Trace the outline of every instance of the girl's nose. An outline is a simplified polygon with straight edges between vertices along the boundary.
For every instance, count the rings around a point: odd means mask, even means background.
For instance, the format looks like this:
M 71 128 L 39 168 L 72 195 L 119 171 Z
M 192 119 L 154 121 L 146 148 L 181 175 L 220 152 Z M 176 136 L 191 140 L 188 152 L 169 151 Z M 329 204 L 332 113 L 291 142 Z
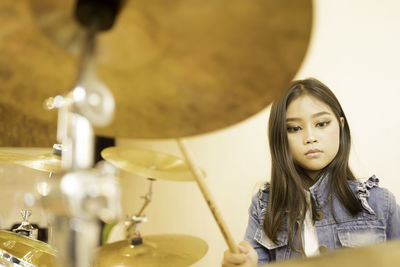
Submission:
M 315 136 L 313 131 L 311 130 L 313 129 L 305 129 L 307 130 L 303 133 L 305 134 L 304 139 L 304 144 L 310 144 L 315 143 L 317 142 L 317 138 Z
M 305 144 L 309 144 L 316 143 L 317 141 L 317 140 L 313 135 L 309 135 L 309 136 L 305 138 Z

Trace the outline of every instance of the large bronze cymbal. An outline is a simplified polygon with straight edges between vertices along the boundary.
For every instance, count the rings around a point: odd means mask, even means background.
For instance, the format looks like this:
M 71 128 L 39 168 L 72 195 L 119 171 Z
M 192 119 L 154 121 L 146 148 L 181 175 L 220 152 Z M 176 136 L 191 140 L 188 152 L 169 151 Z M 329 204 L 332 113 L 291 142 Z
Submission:
M 189 266 L 203 257 L 209 248 L 206 242 L 199 238 L 187 235 L 170 235 L 152 235 L 143 237 L 143 243 L 139 245 L 131 245 L 130 240 L 126 240 L 108 244 L 99 248 L 98 254 L 95 258 L 95 267 L 111 267 L 115 266 L 122 267 L 134 266 L 141 267 L 184 267 Z
M 135 0 L 127 1 L 112 29 L 98 36 L 98 70 L 100 78 L 111 89 L 116 101 L 115 121 L 109 126 L 96 130 L 96 134 L 111 137 L 144 138 L 170 138 L 190 136 L 211 132 L 237 123 L 260 111 L 273 101 L 294 77 L 302 62 L 309 43 L 312 20 L 311 0 L 300 1 L 282 0 L 261 1 L 255 0 L 243 1 L 221 0 L 185 1 Z M 0 38 L 0 83 L 2 87 L 2 96 L 0 102 L 0 119 L 6 122 L 7 128 L 0 129 L 0 145 L 27 146 L 48 146 L 55 142 L 56 112 L 43 110 L 43 101 L 49 97 L 70 92 L 76 79 L 78 58 L 74 52 L 79 47 L 82 30 L 73 19 L 74 0 L 34 0 L 24 1 L 3 0 L 0 7 L 8 12 L 0 12 L 1 33 Z
M 40 155 L 30 155 L 15 153 L 0 151 L 0 162 L 4 162 L 22 166 L 33 169 L 46 172 L 57 172 L 62 170 L 61 163 L 61 156 L 55 155 L 51 153 L 44 154 Z
M 182 182 L 189 181 L 194 181 L 193 175 L 189 168 L 188 164 L 183 160 L 177 157 L 167 154 L 144 149 L 136 148 L 109 147 L 101 151 L 101 156 L 107 161 L 119 168 L 128 172 L 144 177 L 160 179 L 170 181 L 178 181 Z

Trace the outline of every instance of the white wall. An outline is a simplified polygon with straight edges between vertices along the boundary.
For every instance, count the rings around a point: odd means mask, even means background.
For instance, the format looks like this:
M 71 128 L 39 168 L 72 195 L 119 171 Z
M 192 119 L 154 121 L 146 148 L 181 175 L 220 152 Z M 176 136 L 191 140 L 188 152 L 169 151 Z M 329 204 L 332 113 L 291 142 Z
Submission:
M 335 93 L 341 102 L 349 121 L 353 136 L 353 148 L 351 160 L 354 171 L 360 177 L 367 177 L 374 173 L 381 178 L 381 184 L 391 189 L 400 200 L 400 183 L 398 179 L 398 172 L 400 144 L 400 113 L 397 108 L 400 91 L 398 80 L 400 56 L 400 0 L 314 0 L 315 18 L 313 37 L 307 57 L 296 78 L 316 77 L 326 83 Z M 270 167 L 266 130 L 268 108 L 255 116 L 239 124 L 212 134 L 188 139 L 188 145 L 198 164 L 207 174 L 206 181 L 227 224 L 234 238 L 238 242 L 242 239 L 247 222 L 247 210 L 257 182 L 267 181 Z M 209 210 L 195 183 L 168 182 L 159 180 L 155 182 L 153 200 L 145 212 L 149 221 L 141 226 L 143 236 L 151 234 L 182 233 L 194 235 L 205 240 L 209 246 L 209 251 L 200 261 L 192 266 L 201 267 L 218 266 L 227 247 Z M 143 200 L 139 197 L 147 192 L 147 181 L 143 178 L 121 171 L 123 194 L 123 207 L 126 214 L 137 212 Z M 117 139 L 117 146 L 137 146 L 181 156 L 175 142 L 170 140 L 160 141 L 129 140 Z M 11 221 L 7 216 L 11 210 L 16 210 L 15 199 L 12 205 L 3 190 L 1 213 L 3 223 Z M 17 172 L 25 179 L 40 174 L 22 173 L 20 168 L 12 171 L 3 164 L 0 168 L 0 176 L 2 180 Z M 17 182 L 11 179 L 9 187 Z

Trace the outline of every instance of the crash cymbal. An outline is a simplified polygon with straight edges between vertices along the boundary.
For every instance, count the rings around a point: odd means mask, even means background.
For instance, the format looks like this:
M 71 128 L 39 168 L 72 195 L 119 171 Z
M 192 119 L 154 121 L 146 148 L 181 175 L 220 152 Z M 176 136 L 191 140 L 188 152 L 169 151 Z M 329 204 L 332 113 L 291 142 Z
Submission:
M 281 267 L 321 267 L 319 266 L 330 267 L 344 266 L 359 267 L 372 266 L 387 267 L 400 266 L 400 254 L 397 252 L 400 251 L 400 241 L 389 241 L 389 242 L 368 246 L 353 248 L 343 248 L 314 257 L 298 259 L 295 259 L 274 264 L 271 266 Z
M 0 265 L 3 266 L 44 266 L 42 267 L 51 266 L 56 266 L 56 251 L 49 245 L 41 241 L 37 240 L 18 234 L 4 230 L 0 230 L 0 264 L 4 258 L 4 260 L 15 264 L 11 265 Z
M 204 256 L 208 250 L 208 246 L 206 242 L 199 238 L 187 235 L 152 235 L 143 237 L 143 243 L 139 245 L 131 245 L 131 240 L 126 240 L 108 244 L 99 248 L 94 267 L 111 267 L 115 266 L 122 267 L 134 266 L 141 267 L 179 267 L 188 266 L 194 263 Z
M 41 171 L 50 172 L 57 172 L 62 170 L 61 165 L 61 157 L 57 155 L 51 153 L 39 155 L 36 156 L 23 154 L 15 153 L 0 151 L 0 162 L 4 162 L 18 165 L 22 166 Z
M 134 148 L 109 147 L 101 151 L 101 156 L 107 161 L 112 163 L 118 168 L 135 174 L 140 176 L 172 181 L 195 181 L 189 167 L 185 161 L 177 157 L 167 154 L 144 149 Z
M 116 103 L 115 119 L 110 126 L 95 130 L 98 135 L 112 137 L 141 138 L 171 138 L 190 136 L 211 132 L 240 122 L 260 111 L 272 102 L 294 77 L 304 58 L 310 38 L 312 18 L 311 0 L 298 2 L 289 0 L 251 1 L 214 0 L 190 1 L 127 0 L 112 30 L 99 34 L 97 52 L 99 77 L 112 90 Z M 0 12 L 1 33 L 0 38 L 0 82 L 2 86 L 2 96 L 0 102 L 0 120 L 6 122 L 7 128 L 0 129 L 0 145 L 36 145 L 46 146 L 55 141 L 56 112 L 43 110 L 43 101 L 49 97 L 71 91 L 77 76 L 77 57 L 66 51 L 74 51 L 80 44 L 82 30 L 73 18 L 74 1 L 32 0 L 24 1 L 3 0 L 0 7 L 8 12 Z

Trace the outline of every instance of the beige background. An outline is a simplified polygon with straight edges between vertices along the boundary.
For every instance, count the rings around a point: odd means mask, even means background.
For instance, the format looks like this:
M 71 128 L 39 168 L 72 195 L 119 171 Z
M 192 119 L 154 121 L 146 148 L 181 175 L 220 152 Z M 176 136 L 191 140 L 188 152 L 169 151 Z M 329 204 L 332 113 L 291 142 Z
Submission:
M 305 61 L 296 78 L 316 77 L 326 83 L 335 93 L 341 102 L 349 121 L 353 137 L 353 148 L 351 156 L 351 164 L 357 176 L 363 178 L 376 174 L 381 180 L 381 185 L 389 188 L 400 200 L 400 183 L 398 179 L 398 167 L 400 160 L 400 114 L 398 110 L 400 95 L 399 76 L 400 48 L 400 2 L 396 0 L 315 0 L 313 36 L 309 51 Z M 234 238 L 238 242 L 242 239 L 247 223 L 247 210 L 258 183 L 267 181 L 270 168 L 266 129 L 269 108 L 239 124 L 212 134 L 187 139 L 187 143 L 198 164 L 207 174 L 207 183 L 225 220 Z M 149 221 L 141 226 L 142 234 L 184 233 L 200 237 L 208 243 L 209 251 L 202 259 L 192 266 L 199 267 L 218 266 L 227 247 L 217 226 L 196 185 L 192 183 L 165 182 L 160 180 L 155 182 L 153 189 L 153 201 L 145 212 Z M 18 216 L 18 209 L 22 206 L 23 192 L 31 190 L 35 180 L 47 178 L 43 173 L 5 164 L 0 164 L 1 191 L 0 226 L 6 227 L 14 222 Z M 128 214 L 138 211 L 142 203 L 140 196 L 147 192 L 148 185 L 147 180 L 121 171 L 124 212 Z M 137 146 L 181 156 L 175 141 L 136 141 L 118 139 L 117 146 Z M 38 207 L 33 216 L 34 221 L 45 223 L 44 215 Z M 118 238 L 120 228 L 115 228 L 112 238 Z

